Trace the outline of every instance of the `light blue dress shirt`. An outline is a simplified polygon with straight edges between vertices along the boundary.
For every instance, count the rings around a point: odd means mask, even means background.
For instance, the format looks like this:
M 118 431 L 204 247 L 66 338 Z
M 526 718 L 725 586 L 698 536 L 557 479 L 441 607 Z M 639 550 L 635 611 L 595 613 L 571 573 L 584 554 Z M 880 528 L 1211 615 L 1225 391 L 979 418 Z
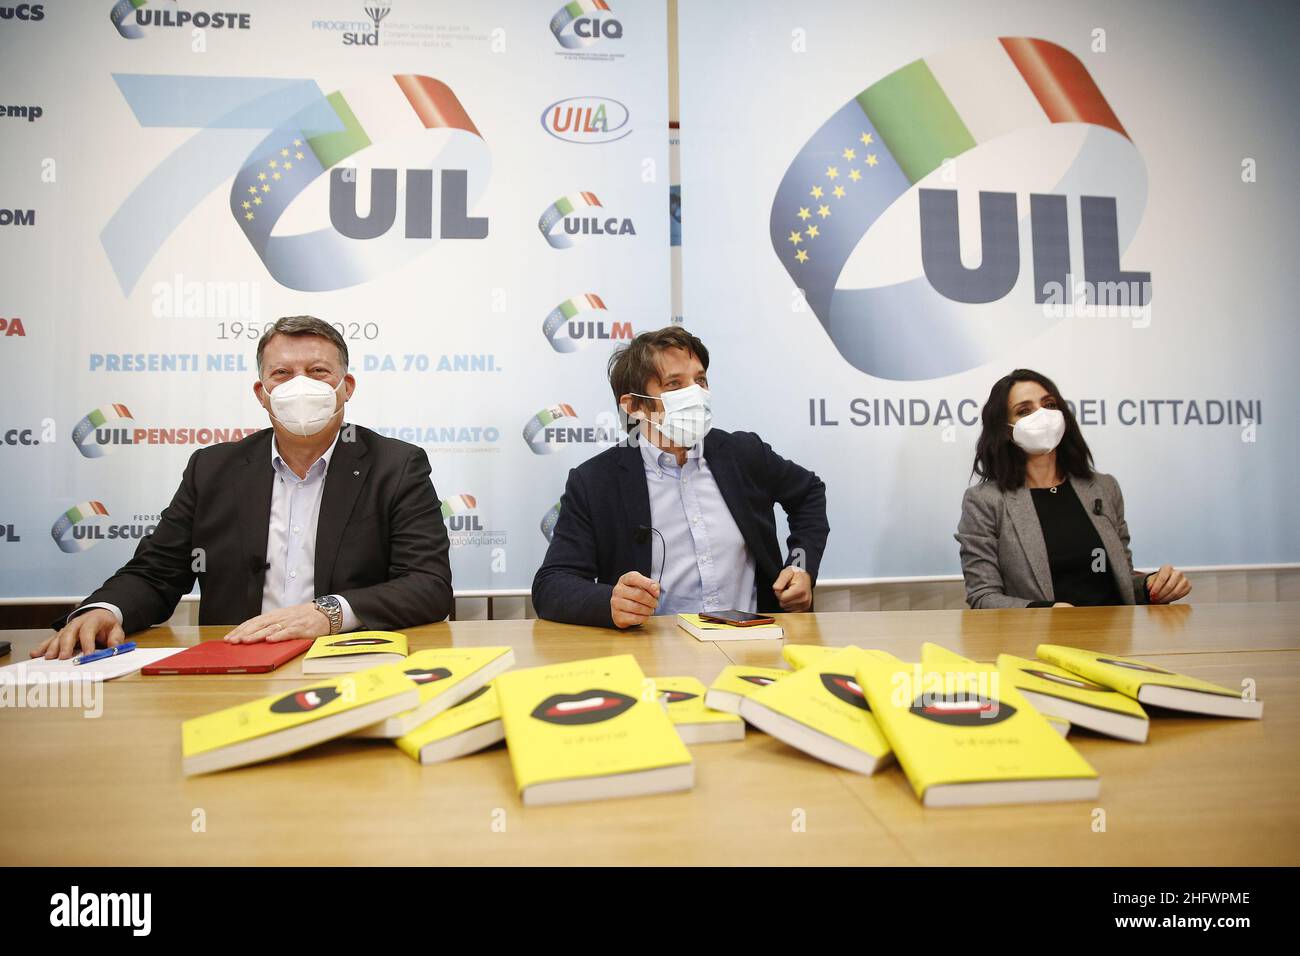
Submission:
M 703 456 L 701 442 L 689 449 L 684 466 L 679 466 L 675 456 L 644 439 L 639 442 L 648 487 L 652 525 L 662 536 L 651 534 L 651 577 L 662 567 L 660 599 L 655 614 L 671 614 L 730 609 L 754 612 L 756 607 L 755 562 Z

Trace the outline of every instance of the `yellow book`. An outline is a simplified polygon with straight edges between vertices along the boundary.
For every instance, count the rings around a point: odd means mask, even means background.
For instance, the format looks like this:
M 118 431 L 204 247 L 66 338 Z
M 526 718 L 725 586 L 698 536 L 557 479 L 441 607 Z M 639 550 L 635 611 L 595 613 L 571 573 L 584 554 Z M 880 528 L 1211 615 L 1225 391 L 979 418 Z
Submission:
M 742 699 L 794 672 L 783 669 L 730 665 L 724 667 L 708 688 L 705 699 L 706 705 L 712 709 L 739 716 Z
M 889 744 L 873 717 L 856 677 L 857 663 L 863 659 L 878 659 L 855 647 L 846 647 L 831 655 L 825 655 L 801 669 L 741 700 L 741 716 L 756 727 L 792 746 L 822 760 L 855 772 L 869 774 L 880 768 L 891 754 Z
M 746 626 L 740 626 L 703 620 L 699 614 L 678 613 L 677 618 L 678 626 L 702 641 L 781 639 L 784 633 L 783 628 L 777 623 Z
M 691 789 L 694 782 L 693 759 L 633 656 L 621 655 L 505 672 L 496 682 L 510 758 L 519 792 L 525 805 L 539 805 Z
M 1035 650 L 1039 658 L 1093 682 L 1113 689 L 1142 703 L 1173 709 L 1210 715 L 1254 719 L 1262 718 L 1263 701 L 1246 698 L 1241 692 L 1196 678 L 1176 673 L 1136 659 L 1057 645 L 1041 644 Z
M 705 702 L 706 688 L 698 679 L 691 677 L 658 677 L 653 680 L 671 720 L 684 743 L 693 744 L 744 739 L 744 721 L 736 715 L 712 709 Z
M 827 655 L 837 653 L 845 648 L 836 646 L 798 644 L 786 644 L 782 650 L 782 658 L 797 671 Z M 898 661 L 896 657 L 883 650 L 865 649 L 865 653 L 877 656 L 886 661 Z
M 1092 799 L 1099 794 L 1099 775 L 1019 693 L 1010 682 L 1001 680 L 996 666 L 971 662 L 960 668 L 952 666 L 966 659 L 928 644 L 922 648 L 922 664 L 890 663 L 864 654 L 858 661 L 857 675 L 874 714 L 918 797 L 927 807 Z
M 406 658 L 400 665 L 405 673 L 420 687 L 420 701 L 416 707 L 358 731 L 354 736 L 372 738 L 395 739 L 410 732 L 478 690 L 514 664 L 513 649 L 507 646 L 435 648 L 417 652 Z
M 187 776 L 243 765 L 291 753 L 340 736 L 408 709 L 418 703 L 419 689 L 398 665 L 386 664 L 232 707 L 182 722 L 183 771 Z
M 1071 729 L 1071 725 L 1069 721 L 1063 718 L 1048 714 L 1043 714 L 1044 718 L 1060 736 L 1064 738 L 1068 736 Z
M 500 715 L 499 702 L 494 685 L 486 684 L 407 734 L 397 738 L 394 742 L 404 753 L 424 765 L 438 763 L 482 750 L 504 739 L 504 730 Z
M 1150 723 L 1146 713 L 1137 701 L 1110 688 L 1094 683 L 1056 665 L 1006 654 L 1000 654 L 997 663 L 1004 680 L 1010 681 L 1033 706 L 1046 716 L 1051 715 L 1068 720 L 1072 724 L 1121 739 L 1137 742 L 1146 742 Z
M 303 659 L 302 669 L 305 675 L 346 673 L 386 663 L 400 663 L 407 655 L 407 639 L 402 633 L 379 631 L 359 631 L 344 634 L 330 635 L 317 638 Z

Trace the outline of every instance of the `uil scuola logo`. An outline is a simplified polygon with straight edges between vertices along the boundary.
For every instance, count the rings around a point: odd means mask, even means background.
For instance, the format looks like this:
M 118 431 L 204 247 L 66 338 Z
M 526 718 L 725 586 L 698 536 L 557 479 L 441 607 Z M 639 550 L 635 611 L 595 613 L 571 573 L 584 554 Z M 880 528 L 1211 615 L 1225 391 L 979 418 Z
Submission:
M 1124 270 L 1119 262 L 1139 223 L 1147 195 L 1146 169 L 1127 131 L 1078 58 L 1057 44 L 1034 38 L 1002 36 L 913 61 L 869 86 L 831 116 L 800 149 L 780 183 L 770 213 L 770 239 L 778 258 L 843 358 L 864 373 L 892 380 L 921 380 L 951 375 L 985 364 L 1007 348 L 1051 327 L 1051 306 L 1146 308 L 1151 296 L 1150 273 Z M 957 168 L 962 190 L 977 193 L 981 250 L 974 269 L 963 264 L 959 238 Z M 1071 219 L 1081 224 L 1082 249 L 1070 249 Z

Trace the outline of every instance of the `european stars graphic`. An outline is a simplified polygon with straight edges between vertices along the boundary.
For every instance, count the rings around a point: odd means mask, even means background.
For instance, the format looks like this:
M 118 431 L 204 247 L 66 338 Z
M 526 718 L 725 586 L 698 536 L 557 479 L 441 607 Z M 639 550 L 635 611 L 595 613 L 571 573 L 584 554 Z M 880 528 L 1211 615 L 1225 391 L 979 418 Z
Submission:
M 788 241 L 798 247 L 805 238 L 809 241 L 816 239 L 820 234 L 820 228 L 815 224 L 809 226 L 802 232 L 796 229 L 791 231 Z M 858 160 L 857 149 L 846 145 L 839 155 L 843 161 L 852 163 Z M 836 183 L 831 190 L 831 196 L 837 200 L 846 198 L 847 191 L 845 183 Z M 862 181 L 863 172 L 854 166 L 849 168 L 847 175 L 848 183 L 856 184 Z M 868 151 L 861 160 L 869 170 L 878 166 L 877 154 Z M 841 177 L 839 166 L 827 165 L 824 176 L 833 182 Z M 828 204 L 818 204 L 815 214 L 824 221 L 833 214 Z M 863 131 L 858 139 L 862 146 L 869 147 L 875 143 L 874 133 Z M 813 184 L 808 194 L 817 201 L 825 197 L 825 191 L 821 185 Z M 807 248 L 798 248 L 795 254 L 795 260 L 801 264 L 811 259 Z M 796 214 L 801 223 L 811 218 L 813 214 L 808 207 L 799 207 Z
M 304 160 L 304 153 L 300 150 L 303 144 L 301 139 L 294 139 L 290 146 L 281 147 L 278 151 L 280 159 L 272 158 L 267 161 L 266 166 L 269 171 L 259 171 L 256 177 L 260 185 L 250 185 L 246 190 L 252 197 L 251 201 L 245 201 L 241 203 L 245 219 L 251 221 L 256 217 L 252 207 L 263 205 L 262 196 L 272 190 L 272 183 L 277 183 L 284 179 L 294 168 L 294 160 Z

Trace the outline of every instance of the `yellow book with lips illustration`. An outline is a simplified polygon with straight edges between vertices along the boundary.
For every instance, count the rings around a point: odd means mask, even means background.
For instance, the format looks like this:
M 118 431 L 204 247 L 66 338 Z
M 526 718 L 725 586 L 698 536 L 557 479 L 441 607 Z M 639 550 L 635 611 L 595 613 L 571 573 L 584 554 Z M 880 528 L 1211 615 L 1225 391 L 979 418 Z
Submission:
M 1001 653 L 996 661 L 1004 680 L 1011 682 L 1029 702 L 1045 716 L 1062 718 L 1075 725 L 1121 739 L 1144 743 L 1148 738 L 1149 720 L 1146 713 L 1137 701 L 1113 689 L 1087 680 L 1063 668 L 1041 661 Z
M 359 631 L 318 637 L 303 659 L 302 670 L 305 675 L 346 673 L 387 663 L 399 663 L 406 658 L 408 650 L 407 639 L 402 633 L 380 631 Z
M 505 672 L 496 682 L 510 758 L 519 792 L 525 805 L 540 805 L 686 790 L 694 785 L 694 768 L 690 754 L 649 682 L 632 655 L 621 655 Z
M 1031 707 L 1010 682 L 1002 680 L 995 665 L 975 663 L 929 643 L 923 646 L 921 664 L 891 663 L 869 655 L 860 656 L 856 673 L 874 714 L 919 799 L 928 807 L 1093 799 L 1099 794 L 1099 776 L 1047 720 Z
M 419 700 L 419 688 L 397 665 L 387 664 L 269 696 L 186 721 L 182 725 L 183 772 L 187 775 L 206 773 L 281 756 L 333 739 L 413 707 Z
M 653 680 L 671 720 L 684 743 L 693 744 L 744 739 L 744 721 L 736 715 L 712 709 L 705 704 L 706 687 L 694 677 L 658 677 Z
M 834 646 L 799 644 L 786 644 L 782 650 L 782 658 L 796 670 L 802 669 L 828 655 L 837 653 L 845 648 L 840 646 Z M 894 661 L 899 660 L 888 652 L 872 649 L 864 649 L 866 653 L 878 656 L 887 661 Z M 850 647 L 856 647 L 856 645 L 846 645 Z
M 742 700 L 756 691 L 790 675 L 792 671 L 782 669 L 739 665 L 725 666 L 708 688 L 704 702 L 709 708 L 731 714 L 739 715 Z
M 435 764 L 480 751 L 503 740 L 505 735 L 500 715 L 499 702 L 494 685 L 486 684 L 394 742 L 404 753 L 423 765 Z
M 1111 688 L 1144 704 L 1207 715 L 1254 719 L 1262 719 L 1263 701 L 1245 698 L 1241 692 L 1190 676 L 1180 674 L 1132 658 L 1051 644 L 1041 644 L 1035 649 L 1038 657 L 1096 684 Z
M 859 648 L 846 647 L 831 655 L 825 655 L 801 669 L 741 700 L 741 715 L 745 720 L 774 737 L 821 760 L 858 773 L 872 774 L 883 765 L 890 755 L 890 746 L 871 713 L 855 675 L 858 660 L 873 656 Z
M 404 659 L 399 666 L 420 687 L 420 702 L 415 708 L 360 730 L 353 736 L 373 738 L 394 739 L 409 733 L 475 692 L 514 664 L 513 648 L 506 646 L 437 648 L 417 652 Z

